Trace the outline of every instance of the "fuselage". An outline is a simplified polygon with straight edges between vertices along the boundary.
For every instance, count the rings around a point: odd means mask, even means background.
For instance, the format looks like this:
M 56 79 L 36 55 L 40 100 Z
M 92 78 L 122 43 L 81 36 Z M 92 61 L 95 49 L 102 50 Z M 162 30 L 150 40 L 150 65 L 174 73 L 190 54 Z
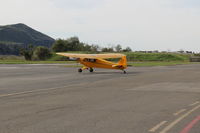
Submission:
M 123 70 L 127 68 L 126 62 L 126 60 L 124 64 L 121 64 L 112 62 L 102 59 L 94 59 L 80 58 L 78 61 L 85 66 L 89 68 L 99 68 L 114 69 L 118 69 Z

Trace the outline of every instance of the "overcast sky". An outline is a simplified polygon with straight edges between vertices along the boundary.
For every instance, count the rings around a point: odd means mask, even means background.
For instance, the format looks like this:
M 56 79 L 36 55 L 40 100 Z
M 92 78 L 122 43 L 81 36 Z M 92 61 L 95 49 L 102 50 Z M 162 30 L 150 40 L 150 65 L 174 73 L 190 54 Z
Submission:
M 110 46 L 120 44 L 124 47 L 129 46 L 134 50 L 169 50 L 173 51 L 182 49 L 185 50 L 190 50 L 200 52 L 200 0 L 0 0 L 0 25 L 3 25 L 19 23 L 23 23 L 54 38 L 68 38 L 74 36 L 78 36 L 81 41 L 91 44 L 99 44 L 102 46 Z

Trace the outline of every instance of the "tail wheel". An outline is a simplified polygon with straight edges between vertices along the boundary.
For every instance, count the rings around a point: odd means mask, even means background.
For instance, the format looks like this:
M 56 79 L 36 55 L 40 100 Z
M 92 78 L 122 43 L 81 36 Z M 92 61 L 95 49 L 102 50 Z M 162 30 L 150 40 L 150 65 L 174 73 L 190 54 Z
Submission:
M 78 68 L 78 72 L 81 73 L 82 71 L 81 67 L 79 70 Z
M 123 73 L 126 74 L 126 72 L 127 71 L 123 70 Z
M 94 71 L 93 68 L 89 68 L 91 69 L 88 71 L 93 72 Z

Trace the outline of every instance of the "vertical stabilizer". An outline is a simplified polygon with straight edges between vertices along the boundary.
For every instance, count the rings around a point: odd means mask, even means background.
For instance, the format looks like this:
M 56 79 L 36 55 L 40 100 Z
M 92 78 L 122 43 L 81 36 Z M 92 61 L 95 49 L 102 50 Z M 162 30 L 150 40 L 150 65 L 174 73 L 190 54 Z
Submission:
M 124 56 L 119 60 L 118 65 L 121 65 L 126 68 L 127 66 L 127 60 L 126 56 Z

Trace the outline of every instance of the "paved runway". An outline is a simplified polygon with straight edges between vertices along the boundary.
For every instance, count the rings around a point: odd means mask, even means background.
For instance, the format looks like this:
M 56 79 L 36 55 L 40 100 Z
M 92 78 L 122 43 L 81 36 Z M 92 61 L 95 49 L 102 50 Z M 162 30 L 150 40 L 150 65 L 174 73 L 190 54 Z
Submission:
M 140 68 L 131 67 L 127 70 L 128 74 L 123 74 L 122 71 L 98 69 L 93 73 L 86 72 L 78 73 L 76 68 L 70 68 L 63 65 L 0 65 L 0 133 L 155 133 L 200 133 L 200 65 L 188 65 L 161 67 L 138 67 Z

